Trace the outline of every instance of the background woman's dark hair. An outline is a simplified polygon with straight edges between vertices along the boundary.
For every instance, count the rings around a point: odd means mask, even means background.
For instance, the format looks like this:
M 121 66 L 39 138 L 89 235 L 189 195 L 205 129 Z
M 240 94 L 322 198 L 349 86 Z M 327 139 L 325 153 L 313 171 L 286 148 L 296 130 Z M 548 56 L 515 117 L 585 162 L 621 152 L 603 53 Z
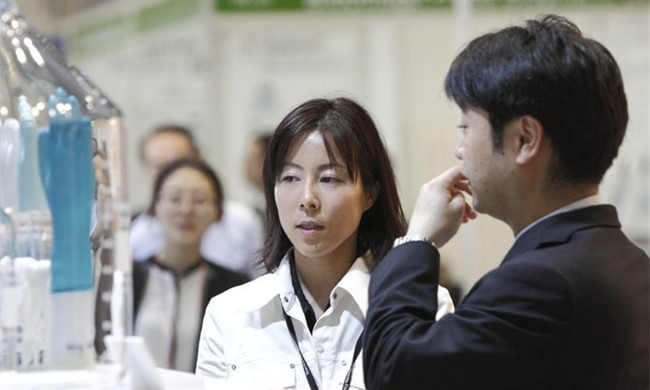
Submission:
M 354 101 L 345 98 L 316 99 L 305 102 L 290 112 L 278 125 L 270 141 L 266 156 L 263 173 L 267 208 L 267 227 L 261 262 L 269 271 L 274 270 L 292 245 L 281 226 L 274 194 L 275 184 L 287 160 L 291 146 L 302 141 L 310 132 L 317 131 L 322 134 L 330 159 L 334 160 L 334 151 L 338 151 L 353 180 L 360 179 L 365 190 L 372 190 L 376 185 L 378 192 L 374 205 L 363 214 L 358 231 L 357 246 L 357 257 L 370 250 L 374 262 L 379 261 L 392 246 L 394 239 L 404 234 L 406 230 L 406 222 L 399 198 L 394 172 L 380 135 L 372 119 L 366 110 Z
M 152 197 L 146 213 L 154 216 L 155 206 L 159 198 L 162 187 L 168 177 L 176 171 L 182 168 L 191 168 L 196 170 L 203 174 L 208 180 L 213 188 L 215 195 L 215 205 L 217 209 L 217 221 L 222 217 L 224 195 L 221 183 L 216 173 L 207 163 L 202 160 L 191 158 L 183 158 L 174 161 L 166 165 L 159 173 L 154 182 Z
M 160 134 L 174 134 L 186 138 L 191 150 L 192 155 L 191 157 L 199 159 L 202 157 L 197 143 L 192 131 L 187 127 L 177 124 L 167 123 L 169 124 L 162 124 L 156 127 L 144 137 L 140 141 L 138 152 L 141 161 L 145 161 L 145 146 L 150 139 Z
M 471 106 L 484 109 L 489 115 L 495 149 L 500 150 L 503 128 L 510 120 L 529 114 L 542 123 L 546 135 L 550 138 L 556 156 L 547 178 L 552 181 L 590 183 L 599 183 L 616 156 L 623 139 L 628 119 L 627 103 L 620 71 L 615 60 L 608 50 L 598 42 L 584 37 L 578 27 L 563 17 L 555 15 L 546 15 L 537 20 L 529 20 L 524 27 L 514 26 L 475 39 L 462 51 L 452 64 L 445 80 L 445 92 L 464 110 Z

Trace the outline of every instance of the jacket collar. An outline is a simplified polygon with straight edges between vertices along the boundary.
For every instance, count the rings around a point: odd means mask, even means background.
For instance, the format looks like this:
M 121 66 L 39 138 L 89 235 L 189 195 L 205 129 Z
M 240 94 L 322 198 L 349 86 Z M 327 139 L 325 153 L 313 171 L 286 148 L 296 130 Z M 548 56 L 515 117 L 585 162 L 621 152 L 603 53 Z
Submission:
M 515 243 L 503 260 L 503 264 L 520 254 L 543 247 L 558 245 L 567 242 L 575 232 L 586 229 L 597 227 L 606 227 L 619 228 L 621 227 L 615 207 L 611 205 L 600 205 L 582 208 L 567 212 L 554 215 L 540 222 L 518 237 Z

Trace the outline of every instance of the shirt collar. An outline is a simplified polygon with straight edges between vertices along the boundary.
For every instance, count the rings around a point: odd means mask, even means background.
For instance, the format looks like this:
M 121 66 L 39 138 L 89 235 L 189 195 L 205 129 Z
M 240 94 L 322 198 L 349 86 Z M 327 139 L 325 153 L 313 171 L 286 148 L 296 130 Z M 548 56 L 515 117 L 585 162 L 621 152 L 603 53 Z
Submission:
M 153 256 L 151 259 L 152 264 L 161 269 L 169 272 L 174 275 L 175 278 L 183 278 L 191 274 L 198 269 L 206 264 L 204 259 L 201 256 L 197 262 L 181 272 L 177 272 L 163 263 L 161 263 L 157 256 Z
M 338 299 L 340 300 L 342 294 L 345 293 L 349 294 L 365 316 L 368 308 L 368 287 L 370 279 L 370 271 L 368 265 L 369 260 L 363 256 L 358 258 L 357 258 L 350 269 L 333 289 L 330 295 L 330 301 L 334 302 Z M 337 298 L 334 297 L 336 293 Z
M 290 308 L 297 299 L 293 291 L 291 280 L 289 264 L 286 255 L 276 269 L 272 272 L 261 276 L 243 285 L 237 287 L 245 292 L 246 299 L 241 300 L 237 304 L 238 310 L 247 311 L 256 311 L 267 305 L 275 300 L 280 299 L 287 313 Z
M 365 316 L 368 306 L 368 288 L 370 277 L 370 271 L 368 266 L 369 260 L 364 256 L 360 256 L 354 262 L 348 271 L 332 290 L 330 293 L 330 301 L 332 305 L 336 306 L 344 294 L 349 295 Z M 291 304 L 299 300 L 293 288 L 290 264 L 288 256 L 293 254 L 288 253 L 285 257 L 276 271 L 280 282 L 285 287 L 285 292 L 288 299 L 284 301 L 289 304 L 284 304 L 287 311 Z
M 518 233 L 515 238 L 515 241 L 531 228 L 539 223 L 544 220 L 555 215 L 571 211 L 578 209 L 597 205 L 602 204 L 602 200 L 600 198 L 598 194 L 596 194 L 578 200 L 568 204 L 540 218 L 527 226 Z
M 363 256 L 357 258 L 348 271 L 330 293 L 330 305 L 337 305 L 336 302 L 342 299 L 344 294 L 348 294 L 357 305 L 364 315 L 367 311 L 368 303 L 368 291 L 367 287 L 369 283 L 370 273 L 367 263 L 367 259 Z M 291 264 L 293 262 L 292 257 L 288 260 L 292 266 L 290 272 L 295 293 L 305 314 L 309 328 L 312 330 L 316 320 L 315 312 L 305 295 L 309 292 L 304 292 L 295 267 L 295 263 Z M 293 256 L 292 252 L 289 256 Z
M 296 268 L 295 264 L 295 260 L 293 252 L 289 252 L 288 257 L 290 268 L 290 272 L 292 285 L 294 292 L 297 297 L 305 316 L 309 330 L 312 331 L 314 326 L 316 322 L 316 316 L 314 308 L 313 308 L 303 290 L 303 287 Z
M 289 252 L 284 257 L 274 272 L 259 277 L 250 283 L 255 284 L 255 291 L 262 292 L 251 297 L 251 299 L 246 306 L 246 310 L 256 310 L 267 304 L 275 299 L 280 299 L 287 313 L 290 313 L 294 304 L 300 306 L 299 301 L 294 291 L 291 276 L 291 270 L 289 262 Z M 368 265 L 368 260 L 363 257 L 358 257 L 348 271 L 334 288 L 330 294 L 330 300 L 335 307 L 336 305 L 335 301 L 340 300 L 343 294 L 348 294 L 358 306 L 364 315 L 367 311 L 368 305 L 368 286 L 370 278 L 370 273 Z

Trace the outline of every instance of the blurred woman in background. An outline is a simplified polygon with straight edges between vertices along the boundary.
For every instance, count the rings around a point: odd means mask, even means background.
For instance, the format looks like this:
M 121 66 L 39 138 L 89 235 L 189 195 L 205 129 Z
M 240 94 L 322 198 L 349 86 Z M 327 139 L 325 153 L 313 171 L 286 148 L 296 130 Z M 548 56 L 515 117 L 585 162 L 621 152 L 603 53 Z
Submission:
M 194 371 L 196 360 L 198 340 L 203 315 L 210 298 L 229 288 L 249 281 L 246 276 L 223 268 L 205 260 L 200 253 L 201 237 L 210 224 L 220 219 L 222 212 L 223 192 L 219 179 L 209 165 L 197 159 L 179 159 L 162 168 L 155 181 L 153 194 L 148 212 L 156 217 L 162 225 L 164 234 L 164 245 L 158 253 L 144 262 L 133 262 L 134 302 L 134 333 L 143 338 L 158 367 L 187 371 Z

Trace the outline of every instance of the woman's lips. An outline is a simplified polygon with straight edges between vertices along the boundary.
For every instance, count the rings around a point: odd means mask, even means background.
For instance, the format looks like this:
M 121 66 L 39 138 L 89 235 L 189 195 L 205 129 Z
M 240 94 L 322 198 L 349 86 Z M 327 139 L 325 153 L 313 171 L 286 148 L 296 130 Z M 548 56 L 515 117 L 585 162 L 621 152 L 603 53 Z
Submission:
M 302 229 L 312 230 L 315 229 L 321 229 L 322 227 L 321 225 L 313 224 L 301 224 L 297 226 Z
M 302 223 L 297 225 L 297 227 L 303 234 L 308 235 L 312 235 L 317 233 L 323 230 L 324 226 L 314 223 Z

